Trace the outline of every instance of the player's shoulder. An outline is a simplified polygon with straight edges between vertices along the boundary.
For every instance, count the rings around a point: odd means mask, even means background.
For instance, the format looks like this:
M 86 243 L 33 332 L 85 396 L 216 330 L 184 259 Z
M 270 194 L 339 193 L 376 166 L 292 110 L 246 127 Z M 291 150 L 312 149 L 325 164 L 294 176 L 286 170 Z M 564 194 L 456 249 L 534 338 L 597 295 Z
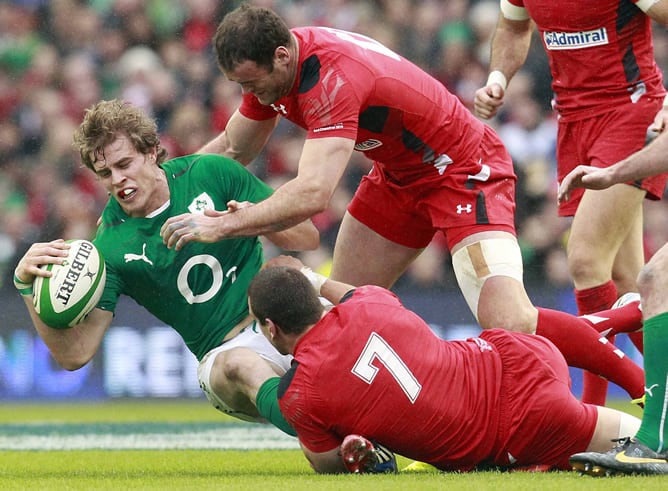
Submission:
M 300 45 L 300 57 L 303 63 L 317 58 L 320 62 L 320 66 L 328 66 L 330 69 L 329 63 L 345 61 L 350 61 L 356 63 L 362 63 L 357 59 L 359 54 L 355 51 L 365 46 L 355 41 L 355 34 L 342 30 L 319 26 L 317 27 L 308 27 L 296 28 L 292 30 Z
M 355 289 L 352 298 L 362 301 L 367 301 L 372 298 L 384 302 L 395 304 L 400 304 L 400 301 L 394 292 L 382 287 L 374 285 L 364 285 Z
M 181 175 L 194 170 L 199 170 L 203 168 L 220 166 L 229 167 L 236 167 L 240 165 L 237 161 L 223 155 L 215 154 L 202 153 L 200 154 L 191 154 L 178 157 L 168 160 L 161 164 L 163 170 L 174 177 Z
M 166 161 L 161 166 L 166 173 L 169 180 L 174 181 L 191 180 L 209 182 L 232 177 L 237 179 L 241 176 L 245 176 L 250 173 L 241 163 L 228 157 L 217 154 L 191 154 Z

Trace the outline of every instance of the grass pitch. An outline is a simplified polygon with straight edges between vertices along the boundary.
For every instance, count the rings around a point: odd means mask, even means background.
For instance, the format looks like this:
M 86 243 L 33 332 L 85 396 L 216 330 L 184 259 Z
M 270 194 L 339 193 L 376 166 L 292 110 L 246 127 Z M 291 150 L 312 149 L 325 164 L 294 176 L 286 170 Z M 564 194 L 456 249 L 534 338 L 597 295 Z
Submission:
M 668 489 L 668 477 L 633 477 L 593 478 L 569 472 L 545 473 L 509 473 L 487 472 L 464 474 L 430 472 L 421 474 L 320 476 L 313 473 L 291 439 L 277 438 L 278 443 L 288 441 L 285 449 L 238 449 L 226 447 L 245 447 L 256 437 L 262 425 L 239 423 L 216 412 L 204 400 L 186 401 L 159 401 L 24 405 L 6 404 L 0 406 L 0 449 L 0 485 L 2 490 L 51 489 L 91 490 L 152 489 L 170 490 L 193 489 L 324 491 L 347 489 L 413 490 L 473 489 L 485 491 L 514 490 L 622 490 L 627 491 Z M 6 449 L 11 442 L 24 446 L 37 433 L 44 442 L 82 432 L 89 446 L 100 448 L 49 450 L 41 450 L 39 446 L 27 450 Z M 184 432 L 185 440 L 192 441 L 204 432 L 223 448 L 172 448 L 180 432 Z M 103 447 L 113 439 L 98 437 L 97 429 L 125 441 L 123 448 L 112 450 Z M 164 434 L 165 428 L 176 438 L 162 447 L 158 435 Z M 400 468 L 409 463 L 407 459 L 399 458 Z

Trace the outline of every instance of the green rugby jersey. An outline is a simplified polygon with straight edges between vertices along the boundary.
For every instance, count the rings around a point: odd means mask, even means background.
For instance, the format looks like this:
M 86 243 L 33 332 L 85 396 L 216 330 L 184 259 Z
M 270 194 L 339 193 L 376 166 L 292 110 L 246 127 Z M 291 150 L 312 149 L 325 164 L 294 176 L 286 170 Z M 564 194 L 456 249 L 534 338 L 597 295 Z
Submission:
M 102 213 L 102 222 L 93 241 L 104 257 L 107 269 L 106 285 L 98 308 L 114 312 L 120 294 L 128 295 L 159 319 L 177 331 L 198 360 L 220 343 L 228 332 L 249 313 L 246 294 L 249 283 L 263 263 L 263 250 L 258 238 L 227 239 L 213 244 L 193 242 L 187 244 L 179 251 L 167 248 L 160 235 L 160 230 L 167 218 L 187 212 L 201 212 L 205 209 L 225 210 L 228 200 L 259 202 L 272 194 L 272 189 L 253 175 L 239 163 L 218 155 L 191 155 L 167 161 L 161 166 L 166 172 L 170 193 L 170 200 L 167 207 L 151 218 L 133 218 L 125 214 L 116 200 L 111 198 Z

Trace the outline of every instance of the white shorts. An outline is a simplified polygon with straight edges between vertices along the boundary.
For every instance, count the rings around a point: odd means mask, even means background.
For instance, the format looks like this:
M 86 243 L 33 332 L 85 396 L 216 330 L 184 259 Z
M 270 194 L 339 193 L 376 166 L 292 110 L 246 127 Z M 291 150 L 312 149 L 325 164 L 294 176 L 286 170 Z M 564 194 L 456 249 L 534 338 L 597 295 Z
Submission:
M 238 335 L 210 351 L 204 356 L 199 364 L 197 372 L 200 387 L 204 392 L 208 400 L 215 408 L 224 413 L 245 421 L 258 422 L 265 421 L 232 409 L 211 389 L 210 378 L 215 359 L 218 354 L 232 349 L 242 347 L 252 350 L 264 359 L 285 372 L 289 369 L 293 358 L 291 355 L 282 355 L 276 349 L 266 338 L 256 325 L 255 321 L 251 321 L 248 326 L 241 330 Z

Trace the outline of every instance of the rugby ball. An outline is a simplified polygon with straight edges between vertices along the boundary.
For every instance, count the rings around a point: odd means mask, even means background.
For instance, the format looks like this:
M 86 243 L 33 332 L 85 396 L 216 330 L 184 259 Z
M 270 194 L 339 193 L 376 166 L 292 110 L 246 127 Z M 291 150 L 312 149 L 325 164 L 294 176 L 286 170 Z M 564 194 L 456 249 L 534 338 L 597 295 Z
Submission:
M 94 244 L 86 240 L 70 240 L 69 254 L 62 265 L 50 264 L 41 266 L 52 272 L 51 278 L 37 276 L 33 284 L 34 293 L 33 300 L 36 312 L 42 321 L 49 326 L 58 329 L 65 329 L 70 328 L 79 323 L 95 308 L 103 292 L 106 278 L 106 272 L 104 259 Z

